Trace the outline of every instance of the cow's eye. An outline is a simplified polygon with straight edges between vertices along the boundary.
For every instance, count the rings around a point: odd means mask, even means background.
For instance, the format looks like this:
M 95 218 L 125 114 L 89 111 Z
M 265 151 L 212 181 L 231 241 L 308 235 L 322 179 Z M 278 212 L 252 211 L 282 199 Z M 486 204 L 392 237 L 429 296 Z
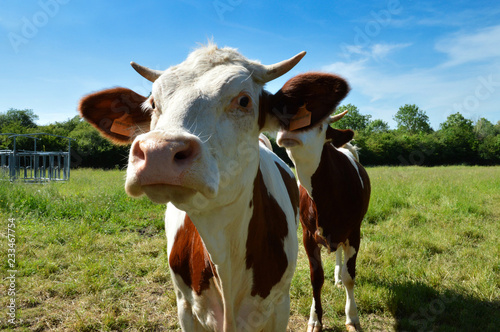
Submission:
M 153 110 L 157 107 L 156 106 L 154 100 L 151 101 L 151 106 Z
M 249 105 L 250 101 L 249 97 L 244 95 L 240 97 L 238 102 L 239 106 L 247 108 L 246 107 Z
M 237 96 L 233 98 L 229 107 L 230 110 L 235 111 L 242 111 L 246 113 L 250 111 L 252 107 L 252 100 L 248 93 L 244 92 L 240 92 Z

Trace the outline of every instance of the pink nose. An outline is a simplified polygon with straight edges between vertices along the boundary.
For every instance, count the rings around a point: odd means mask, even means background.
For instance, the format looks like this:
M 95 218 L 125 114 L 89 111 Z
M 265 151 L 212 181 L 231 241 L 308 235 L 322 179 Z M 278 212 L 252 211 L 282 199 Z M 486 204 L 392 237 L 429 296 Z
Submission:
M 200 154 L 201 150 L 201 144 L 194 138 L 174 138 L 168 139 L 164 138 L 153 137 L 140 140 L 136 140 L 131 147 L 131 154 L 129 162 L 136 172 L 140 185 L 166 184 L 173 185 L 182 185 L 182 179 L 185 172 L 189 169 Z

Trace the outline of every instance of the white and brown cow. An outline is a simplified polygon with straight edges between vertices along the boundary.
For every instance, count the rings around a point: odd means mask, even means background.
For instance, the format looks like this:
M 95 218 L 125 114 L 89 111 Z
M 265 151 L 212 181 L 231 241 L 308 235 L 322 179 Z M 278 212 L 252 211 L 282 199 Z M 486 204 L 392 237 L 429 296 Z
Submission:
M 297 237 L 299 194 L 293 173 L 275 154 L 259 142 L 259 134 L 265 130 L 276 130 L 298 114 L 300 104 L 296 101 L 315 103 L 319 93 L 303 93 L 315 90 L 314 85 L 322 86 L 320 93 L 330 95 L 337 85 L 337 79 L 333 76 L 319 82 L 304 80 L 296 88 L 273 95 L 263 89 L 264 84 L 284 74 L 299 62 L 305 52 L 280 63 L 268 66 L 247 59 L 235 50 L 208 45 L 192 52 L 185 61 L 164 71 L 153 70 L 131 63 L 142 76 L 153 82 L 152 95 L 146 98 L 128 89 L 118 88 L 98 92 L 85 97 L 80 104 L 81 115 L 104 135 L 116 143 L 132 143 L 125 187 L 128 194 L 135 197 L 145 194 L 154 202 L 167 203 L 166 229 L 170 270 L 175 288 L 180 324 L 184 331 L 286 331 L 289 313 L 289 288 L 295 268 L 298 249 Z M 311 107 L 312 123 L 319 122 L 330 115 L 335 105 L 327 102 Z
M 335 281 L 337 285 L 344 284 L 347 296 L 345 311 L 347 330 L 354 331 L 360 329 L 360 325 L 353 293 L 355 273 L 355 265 L 360 243 L 360 225 L 369 205 L 370 191 L 370 182 L 367 173 L 359 163 L 356 151 L 348 142 L 353 138 L 354 133 L 350 130 L 338 130 L 331 128 L 329 124 L 339 120 L 348 112 L 345 112 L 325 120 L 319 124 L 291 131 L 283 130 L 278 133 L 277 141 L 278 145 L 286 147 L 288 154 L 295 164 L 300 190 L 300 219 L 303 230 L 303 243 L 310 262 L 310 270 L 313 295 L 308 331 L 322 331 L 321 289 L 324 282 L 324 275 L 320 251 L 322 245 L 330 252 L 336 251 Z M 348 89 L 337 92 L 339 102 L 347 93 Z M 293 84 L 293 80 L 302 80 L 298 75 L 284 85 Z M 344 262 L 341 269 L 342 257 L 342 248 L 344 252 Z

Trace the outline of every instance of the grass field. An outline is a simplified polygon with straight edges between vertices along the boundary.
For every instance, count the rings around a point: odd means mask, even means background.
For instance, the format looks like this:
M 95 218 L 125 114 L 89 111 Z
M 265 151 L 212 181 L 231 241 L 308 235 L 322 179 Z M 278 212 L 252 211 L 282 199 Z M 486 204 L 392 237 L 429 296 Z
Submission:
M 163 220 L 164 206 L 151 204 L 147 199 L 129 199 L 123 191 L 124 171 L 73 170 L 71 182 L 40 185 L 0 182 L 0 271 L 3 281 L 0 285 L 0 329 L 20 331 L 178 331 L 175 297 L 167 268 L 166 243 Z M 370 208 L 363 225 L 355 292 L 362 325 L 366 331 L 500 331 L 500 167 L 457 167 L 430 168 L 408 167 L 381 167 L 368 169 L 373 188 Z M 290 331 L 305 331 L 311 299 L 307 259 L 301 247 L 297 271 L 292 281 Z M 326 282 L 323 293 L 325 331 L 343 331 L 345 295 L 330 282 Z M 8 224 L 15 224 L 15 275 L 16 325 L 8 323 L 10 280 Z M 333 279 L 333 259 L 324 259 L 327 278 Z

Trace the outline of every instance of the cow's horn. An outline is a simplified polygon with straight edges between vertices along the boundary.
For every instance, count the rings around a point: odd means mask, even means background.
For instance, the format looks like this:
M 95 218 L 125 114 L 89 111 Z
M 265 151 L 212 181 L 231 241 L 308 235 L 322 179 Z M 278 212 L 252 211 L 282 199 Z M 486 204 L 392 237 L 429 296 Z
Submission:
M 263 82 L 268 82 L 273 80 L 283 75 L 293 68 L 305 55 L 307 53 L 304 51 L 291 58 L 275 64 L 271 65 L 265 65 L 265 72 L 262 78 Z
M 348 112 L 348 110 L 347 110 L 343 112 L 330 117 L 329 118 L 328 122 L 331 123 L 337 122 L 338 121 L 344 117 Z
M 134 62 L 130 62 L 131 66 L 142 76 L 148 80 L 152 82 L 153 82 L 164 72 L 157 70 L 151 69 L 140 65 Z

